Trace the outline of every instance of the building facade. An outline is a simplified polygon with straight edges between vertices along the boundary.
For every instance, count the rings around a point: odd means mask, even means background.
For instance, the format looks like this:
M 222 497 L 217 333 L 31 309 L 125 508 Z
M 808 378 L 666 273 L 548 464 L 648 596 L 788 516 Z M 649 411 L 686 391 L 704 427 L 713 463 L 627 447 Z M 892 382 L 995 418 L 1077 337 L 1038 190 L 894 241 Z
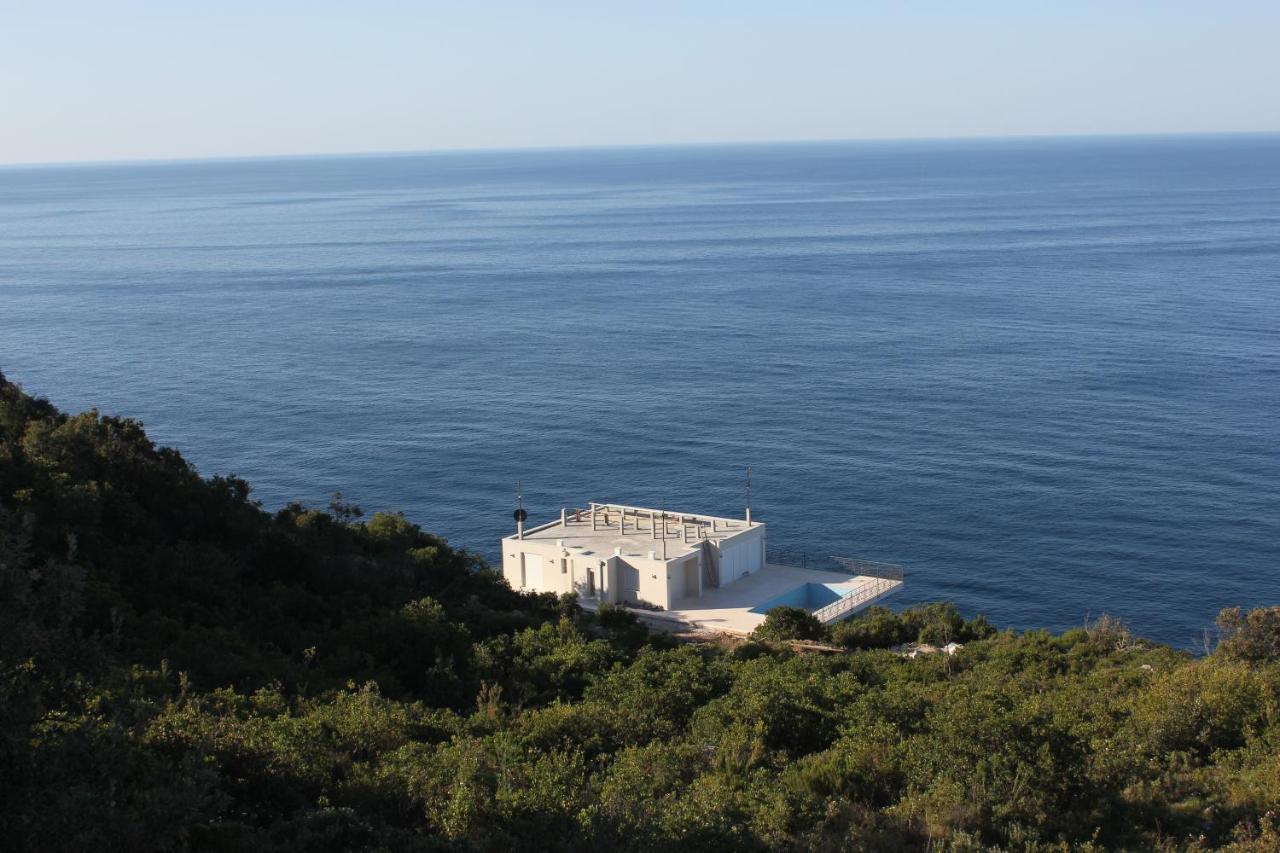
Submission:
M 586 509 L 563 509 L 558 520 L 528 528 L 518 521 L 516 533 L 502 539 L 502 573 L 513 589 L 560 594 L 575 593 L 586 603 L 625 603 L 643 608 L 672 610 L 681 602 L 697 601 L 708 590 L 722 588 L 765 568 L 766 542 L 765 524 L 751 521 L 749 509 L 745 518 L 731 518 L 614 504 L 590 503 Z

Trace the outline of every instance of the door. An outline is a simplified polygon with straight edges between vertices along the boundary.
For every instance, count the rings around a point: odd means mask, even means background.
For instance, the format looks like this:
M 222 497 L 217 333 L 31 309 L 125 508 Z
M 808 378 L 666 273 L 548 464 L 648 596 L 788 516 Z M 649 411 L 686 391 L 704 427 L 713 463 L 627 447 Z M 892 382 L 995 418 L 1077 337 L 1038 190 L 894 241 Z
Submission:
M 543 558 L 537 554 L 524 552 L 522 570 L 522 588 L 538 591 L 543 590 L 543 579 L 542 570 Z
M 685 576 L 685 584 L 684 595 L 687 597 L 698 597 L 700 594 L 700 558 L 704 553 L 700 551 L 698 556 L 684 562 Z

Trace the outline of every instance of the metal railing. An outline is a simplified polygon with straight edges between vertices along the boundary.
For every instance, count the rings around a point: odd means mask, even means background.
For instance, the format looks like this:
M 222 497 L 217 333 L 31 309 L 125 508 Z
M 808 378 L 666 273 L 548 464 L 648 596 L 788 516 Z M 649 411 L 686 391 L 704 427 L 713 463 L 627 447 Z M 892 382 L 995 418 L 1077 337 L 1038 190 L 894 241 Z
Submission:
M 816 556 L 802 550 L 769 547 L 766 554 L 766 560 L 768 564 L 881 578 L 902 582 L 904 576 L 904 568 L 898 565 L 878 561 L 834 555 L 824 556 Z
M 824 624 L 837 619 L 849 613 L 862 604 L 898 587 L 902 584 L 901 576 L 897 579 L 878 577 L 872 583 L 862 585 L 833 602 L 816 610 L 812 611 L 812 615 Z
M 898 565 L 876 561 L 838 556 L 830 557 L 841 565 L 845 570 L 858 575 L 862 575 L 901 582 L 904 578 L 904 568 Z

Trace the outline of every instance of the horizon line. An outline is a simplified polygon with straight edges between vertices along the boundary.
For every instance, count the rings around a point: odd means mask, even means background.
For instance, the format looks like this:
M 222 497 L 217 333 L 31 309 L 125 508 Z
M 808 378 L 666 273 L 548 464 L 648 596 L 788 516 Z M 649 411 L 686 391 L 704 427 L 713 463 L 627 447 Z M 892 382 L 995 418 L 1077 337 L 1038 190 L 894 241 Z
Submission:
M 1184 138 L 1191 137 L 1252 137 L 1280 136 L 1280 129 L 1252 130 L 1036 133 L 1020 134 L 966 134 L 951 136 L 788 138 L 726 141 L 720 140 L 626 143 L 474 146 L 463 148 L 381 149 L 358 151 L 326 151 L 271 154 L 237 154 L 196 156 L 106 158 L 102 159 L 0 162 L 0 170 L 138 165 L 171 165 L 254 161 L 399 157 L 495 153 L 536 153 L 541 152 L 756 146 L 986 141 L 995 142 L 1003 141 Z

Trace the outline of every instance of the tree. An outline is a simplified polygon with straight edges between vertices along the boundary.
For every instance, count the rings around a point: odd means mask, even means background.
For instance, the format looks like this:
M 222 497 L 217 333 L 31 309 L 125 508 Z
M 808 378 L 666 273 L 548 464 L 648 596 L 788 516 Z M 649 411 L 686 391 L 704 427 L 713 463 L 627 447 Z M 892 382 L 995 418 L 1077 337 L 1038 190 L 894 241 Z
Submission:
M 1255 662 L 1275 661 L 1280 660 L 1280 606 L 1257 609 L 1244 613 L 1237 607 L 1222 610 L 1215 621 L 1222 637 L 1217 652 L 1231 659 Z

